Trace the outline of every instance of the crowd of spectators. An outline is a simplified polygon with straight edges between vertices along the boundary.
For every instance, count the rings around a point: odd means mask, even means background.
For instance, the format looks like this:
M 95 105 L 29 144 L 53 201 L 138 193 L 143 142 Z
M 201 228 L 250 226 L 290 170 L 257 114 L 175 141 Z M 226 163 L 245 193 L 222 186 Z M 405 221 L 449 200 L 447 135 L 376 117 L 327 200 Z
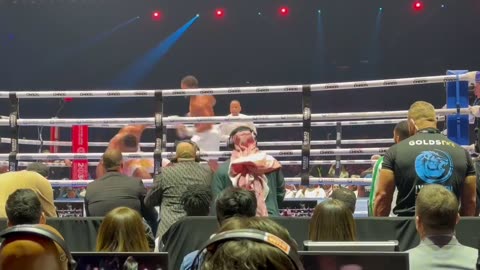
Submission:
M 142 181 L 122 174 L 122 152 L 115 150 L 106 151 L 101 161 L 105 174 L 98 180 L 89 184 L 86 190 L 85 201 L 88 215 L 104 217 L 97 234 L 96 252 L 136 252 L 171 251 L 182 245 L 181 237 L 192 237 L 178 230 L 178 225 L 185 217 L 213 215 L 217 217 L 219 228 L 206 243 L 190 249 L 180 265 L 174 265 L 171 269 L 302 269 L 297 260 L 299 245 L 290 236 L 289 232 L 270 218 L 281 215 L 280 206 L 287 190 L 280 162 L 257 149 L 256 133 L 249 127 L 237 127 L 230 134 L 231 157 L 215 173 L 210 167 L 201 165 L 196 144 L 186 141 L 176 144 L 176 157 L 171 165 L 163 169 L 162 174 L 154 180 L 153 188 L 147 191 Z M 410 251 L 410 269 L 435 269 L 441 267 L 452 269 L 474 269 L 478 251 L 461 245 L 455 237 L 455 227 L 461 214 L 470 216 L 475 213 L 475 182 L 473 164 L 467 152 L 444 137 L 435 129 L 436 123 L 435 113 L 432 106 L 424 102 L 416 102 L 410 109 L 407 127 L 411 136 L 391 147 L 385 156 L 378 180 L 378 186 L 371 185 L 375 192 L 374 214 L 384 216 L 389 214 L 395 187 L 400 191 L 394 213 L 414 217 L 421 244 Z M 7 217 L 9 228 L 2 235 L 4 239 L 0 247 L 0 269 L 66 269 L 73 262 L 58 231 L 45 224 L 46 217 L 56 217 L 51 186 L 47 179 L 49 171 L 37 163 L 24 171 L 0 173 L 0 216 Z M 365 191 L 354 185 L 323 185 L 312 188 L 297 188 L 296 192 L 311 193 L 328 198 L 314 207 L 310 221 L 307 241 L 358 241 L 354 214 L 357 200 Z M 345 178 L 352 177 L 345 166 L 330 166 L 326 176 Z M 323 175 L 320 167 L 314 167 L 311 172 L 317 176 Z M 377 165 L 365 174 L 376 175 Z M 158 221 L 154 207 L 159 207 L 160 219 Z

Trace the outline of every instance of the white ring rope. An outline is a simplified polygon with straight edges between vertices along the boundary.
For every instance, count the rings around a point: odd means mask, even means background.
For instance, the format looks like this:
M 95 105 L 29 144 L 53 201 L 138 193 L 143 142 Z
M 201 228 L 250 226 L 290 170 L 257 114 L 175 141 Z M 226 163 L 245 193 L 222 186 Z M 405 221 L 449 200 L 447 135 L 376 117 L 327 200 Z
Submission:
M 371 160 L 341 160 L 340 163 L 344 165 L 369 165 L 373 164 Z M 331 165 L 336 163 L 336 160 L 311 160 L 309 165 Z M 63 168 L 72 166 L 66 166 L 64 162 L 59 161 L 57 162 L 42 162 L 46 165 L 50 167 L 59 167 Z M 301 165 L 301 161 L 280 160 L 279 163 L 286 166 L 293 165 Z M 19 167 L 26 167 L 35 162 L 18 162 Z M 97 166 L 100 162 L 88 162 L 88 166 Z M 8 166 L 8 161 L 0 161 L 0 166 Z M 205 162 L 200 162 L 203 164 L 208 164 Z
M 20 126 L 62 126 L 85 125 L 93 126 L 97 125 L 112 124 L 145 125 L 154 125 L 154 120 L 153 116 L 148 118 L 103 118 L 61 119 L 56 118 L 48 119 L 18 119 L 16 123 Z M 171 123 L 175 124 L 188 123 L 212 123 L 235 122 L 244 122 L 249 121 L 253 122 L 296 121 L 303 120 L 303 114 L 287 114 L 285 115 L 263 115 L 231 117 L 222 116 L 204 117 L 187 117 L 171 116 L 162 118 L 165 124 Z M 401 110 L 403 111 L 387 111 L 365 112 L 328 113 L 311 115 L 312 120 L 316 121 L 325 120 L 365 119 L 378 118 L 405 117 L 409 111 Z M 437 109 L 435 114 L 440 115 L 456 114 L 458 109 Z M 470 114 L 470 108 L 461 108 L 459 114 Z
M 310 184 L 321 184 L 328 185 L 332 184 L 349 185 L 371 185 L 371 178 L 326 178 L 310 177 Z M 54 186 L 85 186 L 95 180 L 48 180 Z M 301 178 L 299 177 L 286 177 L 284 181 L 288 184 L 300 184 Z M 143 179 L 143 183 L 147 185 L 152 185 L 154 180 L 150 179 Z
M 56 146 L 68 147 L 72 146 L 72 143 L 68 141 L 45 141 L 33 140 L 19 139 L 19 144 L 24 145 L 35 145 Z M 390 139 L 363 139 L 341 140 L 341 144 L 345 145 L 354 144 L 392 144 L 394 139 Z M 298 146 L 302 145 L 302 141 L 272 141 L 270 142 L 258 142 L 257 145 L 260 146 Z M 335 145 L 337 142 L 334 140 L 317 140 L 310 143 L 310 144 L 315 146 L 320 145 Z M 88 147 L 106 147 L 110 144 L 107 142 L 88 142 Z M 150 148 L 155 147 L 155 143 L 140 143 L 140 147 Z M 0 138 L 0 143 L 11 143 L 11 138 Z M 174 147 L 176 143 L 167 143 L 166 146 L 169 147 Z M 224 143 L 219 144 L 224 147 L 228 144 Z
M 48 153 L 17 153 L 17 160 L 61 160 L 65 159 L 78 160 L 98 160 L 102 158 L 103 153 L 56 153 L 52 154 Z M 343 149 L 311 149 L 311 156 L 323 156 L 346 155 L 365 155 L 382 154 L 386 152 L 388 148 L 347 148 Z M 264 150 L 263 153 L 276 157 L 296 157 L 301 156 L 301 150 Z M 202 158 L 206 158 L 210 157 L 215 158 L 229 158 L 231 155 L 231 151 L 211 151 L 207 152 L 201 152 L 200 155 Z M 123 159 L 142 159 L 153 158 L 153 152 L 136 152 L 134 153 L 123 153 Z M 175 157 L 175 152 L 162 152 L 162 158 L 171 158 Z M 0 154 L 0 160 L 8 160 L 9 154 Z
M 439 76 L 432 76 L 408 78 L 390 79 L 351 82 L 335 83 L 314 84 L 310 85 L 312 91 L 328 91 L 348 89 L 359 89 L 381 87 L 387 87 L 411 85 L 418 85 L 450 82 L 457 81 L 457 75 L 441 75 Z M 0 92 L 0 98 L 9 98 L 10 93 L 15 93 L 18 98 L 62 98 L 66 97 L 77 98 L 91 98 L 106 97 L 110 98 L 117 97 L 154 97 L 157 90 L 101 90 L 99 91 L 42 91 Z M 303 85 L 284 85 L 282 86 L 262 86 L 240 87 L 209 88 L 184 90 L 180 89 L 166 90 L 161 90 L 163 97 L 174 96 L 211 95 L 227 95 L 248 94 L 271 93 L 294 93 L 302 91 Z M 458 76 L 458 80 L 463 81 L 468 81 L 471 83 L 475 83 L 476 70 Z

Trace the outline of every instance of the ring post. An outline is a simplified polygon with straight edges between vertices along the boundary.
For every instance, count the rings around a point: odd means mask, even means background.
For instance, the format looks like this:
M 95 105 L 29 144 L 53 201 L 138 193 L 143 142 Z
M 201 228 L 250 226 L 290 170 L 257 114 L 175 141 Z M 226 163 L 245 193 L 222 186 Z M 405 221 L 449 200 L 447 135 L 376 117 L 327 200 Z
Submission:
M 302 157 L 301 162 L 302 163 L 301 170 L 301 185 L 309 186 L 309 175 L 310 167 L 309 169 L 310 161 L 310 154 L 311 142 L 310 144 L 311 136 L 311 89 L 309 85 L 304 85 L 302 88 L 302 102 L 303 128 L 302 149 L 301 153 Z
M 163 119 L 163 95 L 161 90 L 157 90 L 155 93 L 155 147 L 153 156 L 154 164 L 154 177 L 160 175 L 162 166 L 162 151 L 164 134 Z
M 78 154 L 84 154 L 88 153 L 89 129 L 89 127 L 85 125 L 76 125 L 72 127 L 72 152 Z M 72 163 L 71 179 L 78 180 L 89 180 L 88 159 L 75 159 Z
M 9 171 L 18 171 L 18 163 L 17 156 L 19 149 L 19 145 L 18 141 L 19 137 L 19 127 L 17 123 L 19 116 L 19 101 L 16 92 L 9 92 L 10 108 L 10 118 L 9 118 L 11 134 L 11 150 L 8 157 L 8 166 Z
M 468 95 L 468 81 L 460 81 L 459 78 L 462 75 L 467 73 L 467 70 L 448 70 L 446 75 L 456 75 L 458 80 L 446 82 L 446 86 L 447 108 L 452 109 L 457 109 L 457 114 L 448 116 L 446 121 L 447 125 L 447 135 L 449 139 L 455 142 L 460 145 L 467 145 L 470 143 L 469 136 L 469 115 L 460 115 L 460 108 L 468 108 L 469 104 Z
M 341 122 L 337 122 L 336 127 L 336 149 L 340 149 L 342 144 L 342 127 Z M 335 158 L 335 175 L 337 178 L 340 177 L 341 171 L 341 157 L 340 155 L 336 155 Z

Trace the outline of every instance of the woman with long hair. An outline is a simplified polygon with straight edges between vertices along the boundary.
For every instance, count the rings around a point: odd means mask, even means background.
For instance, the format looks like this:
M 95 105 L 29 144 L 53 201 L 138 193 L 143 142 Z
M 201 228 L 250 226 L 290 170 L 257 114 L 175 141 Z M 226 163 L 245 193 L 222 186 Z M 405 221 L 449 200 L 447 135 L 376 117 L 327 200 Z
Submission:
M 138 212 L 132 209 L 125 207 L 119 207 L 110 211 L 105 217 L 101 225 L 97 236 L 96 251 L 101 252 L 149 252 L 150 250 L 145 233 L 145 230 L 142 218 Z
M 356 225 L 351 210 L 341 201 L 334 199 L 326 200 L 316 206 L 309 226 L 309 240 L 314 241 L 356 241 Z

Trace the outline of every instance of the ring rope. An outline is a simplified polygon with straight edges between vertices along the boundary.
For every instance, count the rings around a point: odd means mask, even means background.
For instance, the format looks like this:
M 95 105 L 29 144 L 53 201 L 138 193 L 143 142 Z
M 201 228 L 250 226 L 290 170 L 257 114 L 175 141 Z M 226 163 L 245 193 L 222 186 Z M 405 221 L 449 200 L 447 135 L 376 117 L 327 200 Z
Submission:
M 61 159 L 84 160 L 98 160 L 102 158 L 103 153 L 55 153 L 53 154 L 49 153 L 18 153 L 17 160 L 56 160 Z M 353 155 L 365 155 L 382 154 L 386 152 L 389 148 L 347 148 L 343 149 L 315 149 L 311 150 L 311 156 Z M 263 153 L 277 157 L 297 157 L 301 155 L 301 150 L 264 150 Z M 200 157 L 205 158 L 209 157 L 222 158 L 220 157 L 229 158 L 231 155 L 231 151 L 209 151 L 205 152 L 201 152 Z M 123 158 L 128 159 L 144 159 L 153 157 L 153 152 L 135 152 L 133 153 L 123 153 Z M 173 152 L 162 152 L 162 158 L 173 158 L 176 154 Z M 0 160 L 7 160 L 10 154 L 0 154 Z
M 283 85 L 281 86 L 260 86 L 238 87 L 209 88 L 182 90 L 183 89 L 163 90 L 108 90 L 86 91 L 82 90 L 62 91 L 30 91 L 12 92 L 4 91 L 0 92 L 0 98 L 9 98 L 11 94 L 15 94 L 19 98 L 61 98 L 65 97 L 78 98 L 91 98 L 106 97 L 110 98 L 129 97 L 154 97 L 157 92 L 161 91 L 163 97 L 174 96 L 214 95 L 227 95 L 248 94 L 271 93 L 293 93 L 302 92 L 304 85 Z M 458 76 L 454 75 L 448 75 L 432 76 L 377 80 L 334 83 L 310 84 L 311 91 L 328 91 L 350 89 L 360 89 L 380 87 L 389 87 L 411 85 L 420 85 L 438 83 L 454 82 L 458 80 L 463 81 L 475 82 L 476 71 L 472 71 Z
M 369 165 L 373 164 L 371 160 L 342 160 L 340 164 L 349 165 Z M 330 165 L 335 164 L 336 160 L 311 160 L 309 165 Z M 60 162 L 44 162 L 42 163 L 50 167 L 72 167 L 65 165 L 65 163 L 58 161 Z M 301 161 L 297 160 L 298 161 L 286 160 L 280 160 L 279 163 L 285 166 L 292 165 L 301 165 Z M 18 162 L 18 166 L 22 167 L 26 167 L 35 162 Z M 97 166 L 100 162 L 88 162 L 88 166 Z M 0 166 L 7 166 L 9 162 L 5 161 L 0 161 Z M 207 164 L 207 162 L 199 162 L 202 164 Z
M 83 118 L 61 119 L 57 118 L 47 119 L 17 119 L 18 126 L 62 126 L 85 125 L 93 126 L 106 124 L 149 125 L 154 125 L 154 118 L 149 117 L 145 118 Z M 163 118 L 163 123 L 172 123 L 176 124 L 187 123 L 212 123 L 235 122 L 241 122 L 250 121 L 257 122 L 290 121 L 299 121 L 303 119 L 303 114 L 288 114 L 284 115 L 263 115 L 247 116 L 231 117 L 223 116 L 201 117 L 187 117 L 171 116 Z M 401 111 L 385 111 L 363 112 L 330 113 L 318 114 L 312 114 L 312 120 L 318 121 L 354 119 L 386 118 L 393 117 L 404 117 L 409 111 L 403 110 Z M 444 115 L 457 114 L 457 109 L 435 109 L 437 115 Z M 470 108 L 461 108 L 459 114 L 470 114 Z M 0 125 L 9 125 L 9 121 L 0 119 Z
M 20 139 L 18 144 L 25 145 L 34 145 L 57 146 L 68 147 L 72 146 L 72 143 L 68 141 L 48 141 L 32 140 Z M 342 140 L 341 143 L 346 145 L 353 144 L 391 144 L 394 142 L 393 139 L 384 138 L 386 139 L 362 139 Z M 297 146 L 302 145 L 302 141 L 272 141 L 270 142 L 258 142 L 257 145 L 260 146 Z M 311 145 L 335 145 L 337 141 L 333 140 L 316 140 L 311 141 Z M 107 147 L 109 144 L 109 142 L 89 142 L 89 147 Z M 154 143 L 140 143 L 140 147 L 155 147 Z M 0 138 L 0 143 L 10 143 L 11 139 L 9 138 Z M 167 143 L 166 147 L 174 147 L 176 143 Z M 226 147 L 228 145 L 225 143 L 221 143 L 220 146 Z
M 339 185 L 371 185 L 371 178 L 326 178 L 310 177 L 310 184 L 317 184 L 332 185 L 330 184 Z M 48 180 L 54 186 L 85 186 L 94 181 L 95 180 Z M 300 184 L 301 178 L 299 177 L 286 177 L 284 181 L 288 184 Z M 154 180 L 150 179 L 142 179 L 143 183 L 147 185 L 152 185 Z

